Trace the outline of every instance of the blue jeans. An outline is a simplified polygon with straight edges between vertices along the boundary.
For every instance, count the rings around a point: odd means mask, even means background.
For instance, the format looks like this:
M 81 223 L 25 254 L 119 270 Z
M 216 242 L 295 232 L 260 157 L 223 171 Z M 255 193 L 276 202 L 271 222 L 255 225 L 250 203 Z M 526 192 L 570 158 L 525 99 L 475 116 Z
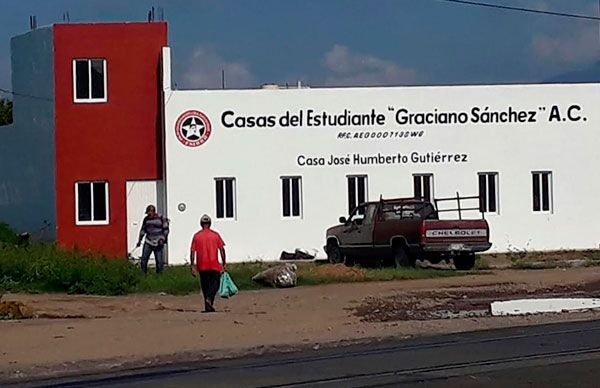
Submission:
M 163 257 L 164 245 L 153 246 L 147 243 L 144 243 L 142 252 L 141 263 L 141 268 L 144 274 L 146 274 L 148 270 L 148 263 L 151 253 L 155 253 L 154 254 L 156 265 L 156 273 L 162 273 L 164 266 L 164 261 Z

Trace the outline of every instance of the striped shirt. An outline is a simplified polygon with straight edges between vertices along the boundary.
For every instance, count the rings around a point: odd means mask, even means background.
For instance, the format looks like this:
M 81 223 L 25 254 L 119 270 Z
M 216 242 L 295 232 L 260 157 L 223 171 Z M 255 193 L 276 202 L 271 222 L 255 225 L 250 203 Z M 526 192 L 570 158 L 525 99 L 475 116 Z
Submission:
M 140 243 L 145 235 L 145 243 L 146 243 L 152 246 L 158 246 L 160 240 L 166 243 L 169 232 L 169 224 L 168 219 L 160 215 L 155 215 L 157 216 L 151 218 L 148 216 L 145 217 L 143 221 L 139 236 Z

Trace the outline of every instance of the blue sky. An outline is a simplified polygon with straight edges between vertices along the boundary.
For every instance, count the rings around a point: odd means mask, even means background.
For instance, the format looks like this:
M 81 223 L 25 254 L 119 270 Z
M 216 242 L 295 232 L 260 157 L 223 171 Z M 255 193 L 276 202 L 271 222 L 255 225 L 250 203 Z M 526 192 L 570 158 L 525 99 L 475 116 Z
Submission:
M 174 80 L 180 88 L 219 88 L 222 67 L 226 71 L 228 87 L 254 87 L 266 83 L 294 83 L 298 80 L 314 86 L 334 85 L 339 86 L 372 85 L 502 83 L 545 81 L 561 74 L 588 68 L 600 60 L 600 28 L 598 22 L 548 16 L 527 14 L 459 5 L 433 0 L 208 0 L 196 1 L 172 0 L 142 0 L 0 0 L 0 88 L 10 88 L 10 37 L 28 31 L 29 15 L 37 15 L 39 26 L 60 22 L 65 11 L 69 11 L 72 22 L 114 21 L 144 21 L 151 6 L 163 6 L 169 27 L 169 41 L 173 51 Z M 598 0 L 482 0 L 498 4 L 598 16 Z

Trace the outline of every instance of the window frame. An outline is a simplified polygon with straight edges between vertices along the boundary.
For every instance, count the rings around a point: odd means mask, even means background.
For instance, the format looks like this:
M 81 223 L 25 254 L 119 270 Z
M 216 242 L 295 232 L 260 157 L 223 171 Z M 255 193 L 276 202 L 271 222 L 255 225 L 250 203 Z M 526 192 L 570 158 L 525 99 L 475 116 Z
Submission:
M 106 58 L 74 58 L 72 61 L 72 71 L 73 93 L 73 103 L 104 103 L 108 102 L 107 74 L 107 62 Z M 92 60 L 102 60 L 103 64 L 103 76 L 104 98 L 96 98 L 92 97 Z M 88 89 L 90 97 L 86 98 L 77 98 L 77 71 L 76 67 L 78 61 L 87 61 L 88 67 Z
M 350 180 L 353 179 L 355 180 L 354 194 L 355 196 L 355 208 L 359 206 L 361 203 L 365 203 L 369 201 L 369 189 L 368 174 L 350 174 L 346 176 L 347 201 L 348 209 L 347 208 L 349 216 L 355 210 L 350 208 Z M 364 201 L 360 203 L 358 193 L 359 195 L 358 187 L 357 182 L 358 184 L 358 178 L 364 178 Z
M 435 196 L 435 192 L 434 190 L 435 186 L 434 181 L 434 174 L 432 173 L 413 173 L 412 175 L 413 187 L 413 194 L 414 198 L 417 198 L 415 190 L 415 177 L 419 177 L 421 181 L 420 186 L 421 184 L 421 190 L 422 192 L 423 184 L 423 178 L 425 177 L 429 177 L 430 179 L 430 186 L 429 184 L 430 189 L 429 198 L 419 197 L 419 199 L 424 199 L 431 203 L 434 203 Z
M 500 215 L 500 204 L 499 177 L 499 173 L 491 171 L 485 171 L 483 172 L 477 172 L 477 178 L 478 192 L 480 189 L 479 185 L 481 175 L 486 177 L 485 182 L 486 206 L 486 210 L 482 212 L 481 201 L 479 207 L 481 212 L 490 215 Z M 496 211 L 489 211 L 489 194 L 489 176 L 493 176 L 495 188 L 494 193 L 495 199 L 495 203 Z
M 74 186 L 75 192 L 75 224 L 78 226 L 103 225 L 110 225 L 110 210 L 109 206 L 110 202 L 109 193 L 109 184 L 108 180 L 95 180 L 93 181 L 77 181 Z M 94 220 L 94 195 L 93 184 L 102 182 L 105 186 L 105 196 L 106 216 L 106 220 Z M 90 221 L 83 221 L 79 220 L 79 193 L 78 186 L 81 184 L 90 184 L 90 199 L 91 207 L 90 211 L 91 219 Z
M 554 214 L 554 204 L 553 181 L 553 172 L 550 170 L 535 170 L 531 172 L 531 198 L 532 212 L 535 214 Z M 543 210 L 543 198 L 542 175 L 548 175 L 548 210 Z M 540 199 L 539 197 L 540 205 L 540 210 L 535 210 L 535 196 L 533 183 L 533 179 L 536 174 L 540 177 L 538 179 Z
M 237 179 L 234 177 L 214 177 L 215 187 L 215 219 L 221 220 L 232 221 L 237 221 Z M 226 182 L 231 180 L 232 184 L 232 192 L 233 210 L 232 208 L 233 213 L 232 217 L 227 217 L 227 207 Z M 223 217 L 219 217 L 218 212 L 218 197 L 217 186 L 216 186 L 219 182 L 223 182 Z
M 287 220 L 294 220 L 303 219 L 304 206 L 303 199 L 303 181 L 302 176 L 298 175 L 285 175 L 280 177 L 281 211 L 280 215 L 282 219 Z M 292 180 L 294 179 L 298 179 L 298 191 L 299 215 L 293 215 L 293 189 Z M 283 194 L 284 182 L 286 179 L 290 180 L 289 189 L 289 199 L 290 197 L 289 205 L 290 215 L 288 216 L 285 215 L 284 200 Z

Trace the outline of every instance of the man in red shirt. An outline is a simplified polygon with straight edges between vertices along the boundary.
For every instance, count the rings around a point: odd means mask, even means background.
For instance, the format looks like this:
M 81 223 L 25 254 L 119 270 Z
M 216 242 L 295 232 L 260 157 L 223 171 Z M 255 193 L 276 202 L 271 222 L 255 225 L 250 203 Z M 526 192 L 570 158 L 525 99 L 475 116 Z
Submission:
M 205 312 L 214 312 L 214 300 L 219 288 L 221 272 L 226 269 L 226 262 L 225 245 L 219 233 L 210 229 L 211 223 L 211 218 L 206 214 L 201 217 L 200 224 L 202 229 L 194 235 L 191 246 L 190 259 L 192 276 L 196 277 L 199 273 L 201 288 L 205 302 Z M 218 263 L 218 255 L 219 251 L 221 256 L 222 266 Z

